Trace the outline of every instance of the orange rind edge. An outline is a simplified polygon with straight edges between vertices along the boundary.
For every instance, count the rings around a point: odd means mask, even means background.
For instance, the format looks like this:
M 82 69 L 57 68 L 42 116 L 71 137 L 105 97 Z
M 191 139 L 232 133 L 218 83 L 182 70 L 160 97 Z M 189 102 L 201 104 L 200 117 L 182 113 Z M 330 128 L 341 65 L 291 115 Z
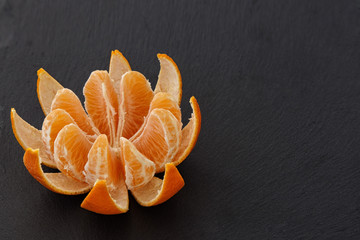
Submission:
M 27 145 L 22 141 L 16 126 L 15 119 L 15 118 L 19 118 L 19 119 L 27 124 L 26 128 L 34 128 L 31 130 L 37 131 L 40 133 L 37 133 L 41 135 L 40 130 L 37 129 L 32 126 L 19 116 L 14 108 L 11 108 L 11 112 L 10 116 L 12 125 L 12 129 L 15 137 L 18 142 L 23 149 L 25 150 L 30 147 L 29 146 L 25 146 Z M 55 162 L 51 161 L 43 161 L 42 164 L 47 166 L 48 167 L 53 168 L 57 168 Z
M 131 67 L 128 61 L 125 57 L 119 50 L 115 49 L 116 50 L 112 50 L 111 53 L 111 57 L 112 59 L 113 55 L 117 55 L 125 62 L 131 72 Z
M 173 59 L 166 54 L 157 53 L 157 57 L 159 60 L 160 62 L 160 59 L 165 59 L 172 63 L 176 71 L 179 78 L 178 80 L 179 86 L 179 95 L 177 101 L 178 101 L 178 105 L 180 106 L 182 97 L 182 79 L 180 71 L 177 65 Z
M 15 114 L 17 114 L 15 109 L 13 108 L 11 108 L 11 119 L 12 129 L 15 137 L 18 142 L 25 151 L 27 148 L 24 143 L 21 139 L 16 129 L 15 118 Z
M 34 149 L 28 148 L 25 152 L 23 159 L 24 164 L 27 169 L 32 176 L 40 183 L 48 189 L 54 192 L 66 195 L 77 195 L 82 194 L 87 192 L 92 188 L 88 184 L 77 181 L 66 176 L 62 173 L 44 173 L 41 167 L 41 160 L 39 156 L 39 149 Z M 50 176 L 56 176 L 57 177 L 52 179 L 57 179 L 61 178 L 60 182 L 65 186 L 73 185 L 73 189 L 68 189 L 61 187 L 61 185 L 51 181 Z
M 193 110 L 193 114 L 194 114 L 192 117 L 194 121 L 193 125 L 194 123 L 191 139 L 187 147 L 184 151 L 173 163 L 176 166 L 183 162 L 191 152 L 195 146 L 200 132 L 201 126 L 201 114 L 199 105 L 195 97 L 193 95 L 190 99 L 190 104 Z M 191 125 L 191 122 L 187 123 L 189 124 L 190 123 Z
M 41 99 L 40 84 L 42 78 L 41 77 L 42 74 L 46 74 L 47 75 L 51 78 L 53 79 L 53 83 L 58 84 L 58 88 L 59 87 L 63 88 L 63 86 L 58 82 L 47 72 L 42 68 L 40 68 L 37 72 L 38 79 L 37 80 L 37 94 L 38 100 L 43 111 L 45 116 L 49 114 L 49 112 L 47 112 L 44 106 L 44 104 Z
M 128 211 L 128 203 L 127 201 L 127 206 L 125 208 L 121 208 L 114 200 L 111 196 L 107 185 L 106 180 L 100 180 L 98 179 L 95 183 L 93 188 L 92 189 L 86 197 L 81 204 L 81 207 L 87 210 L 97 213 L 107 215 L 111 215 L 124 213 Z
M 133 190 L 132 193 L 137 202 L 141 205 L 147 207 L 154 206 L 162 203 L 168 200 L 176 194 L 185 184 L 184 180 L 177 169 L 174 164 L 168 162 L 165 166 L 165 171 L 164 178 L 162 181 L 161 187 L 158 191 L 158 194 L 151 200 L 147 201 L 140 196 L 136 191 L 142 191 L 140 192 L 146 191 L 151 192 L 155 190 L 154 188 L 150 188 L 147 186 L 152 186 L 151 181 L 146 185 L 139 190 Z M 160 180 L 155 176 L 152 181 L 155 179 Z

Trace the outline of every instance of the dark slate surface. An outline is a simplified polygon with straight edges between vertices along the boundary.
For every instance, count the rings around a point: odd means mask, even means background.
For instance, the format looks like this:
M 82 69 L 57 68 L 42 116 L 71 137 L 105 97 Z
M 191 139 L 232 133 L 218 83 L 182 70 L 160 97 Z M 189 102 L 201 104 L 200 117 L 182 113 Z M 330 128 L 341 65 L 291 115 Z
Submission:
M 281 239 L 360 239 L 360 1 L 235 1 L 84 1 L 34 1 L 0 0 L 0 153 L 0 239 Z M 131 197 L 129 213 L 115 216 L 102 216 L 81 209 L 79 205 L 85 196 L 63 196 L 48 191 L 33 179 L 22 164 L 23 151 L 12 134 L 10 120 L 10 108 L 15 107 L 19 114 L 35 126 L 40 127 L 44 118 L 36 97 L 36 69 L 43 67 L 65 86 L 75 91 L 83 102 L 82 87 L 91 71 L 97 69 L 107 69 L 111 50 L 122 50 L 134 69 L 142 72 L 155 85 L 159 68 L 155 53 L 162 52 L 171 55 L 179 66 L 183 77 L 183 96 L 182 107 L 185 119 L 190 115 L 189 98 L 195 94 L 201 107 L 203 119 L 202 131 L 195 149 L 179 169 L 187 184 L 174 198 L 162 205 L 151 208 L 141 208 Z

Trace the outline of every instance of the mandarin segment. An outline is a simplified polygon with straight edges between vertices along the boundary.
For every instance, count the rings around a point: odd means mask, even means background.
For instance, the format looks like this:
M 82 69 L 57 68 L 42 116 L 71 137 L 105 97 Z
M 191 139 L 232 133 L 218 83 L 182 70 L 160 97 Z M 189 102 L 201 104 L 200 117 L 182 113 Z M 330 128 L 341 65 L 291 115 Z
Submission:
M 113 146 L 115 143 L 119 117 L 118 112 L 119 105 L 118 104 L 118 98 L 116 93 L 112 82 L 107 71 L 93 71 L 90 76 L 84 87 L 83 93 L 85 97 L 85 107 L 92 121 L 99 131 L 100 132 L 107 135 L 111 145 Z
M 120 110 L 123 115 L 124 121 L 122 132 L 122 137 L 129 138 L 135 134 L 139 129 L 143 123 L 145 118 L 148 113 L 149 107 L 154 95 L 149 82 L 146 79 L 140 72 L 130 71 L 123 75 L 120 87 L 120 93 L 122 97 L 121 110 Z
M 83 131 L 76 125 L 70 124 L 66 126 L 59 132 L 54 144 L 54 158 L 57 166 L 60 171 L 69 176 L 77 180 L 85 182 L 85 177 L 83 173 L 85 165 L 88 159 L 88 154 L 91 148 L 92 144 L 87 138 Z
M 175 102 L 170 94 L 165 92 L 158 92 L 154 97 L 150 105 L 150 111 L 152 111 L 154 109 L 159 108 L 164 109 L 169 111 L 175 116 L 178 121 L 181 121 L 181 110 L 178 104 Z
M 42 139 L 44 144 L 46 148 L 46 152 L 48 156 L 50 159 L 54 159 L 53 154 L 54 156 L 54 143 L 57 136 L 61 129 L 67 125 L 75 122 L 67 112 L 61 109 L 56 109 L 48 114 L 45 119 L 42 126 Z
M 69 89 L 64 88 L 58 91 L 52 103 L 51 107 L 51 111 L 53 111 L 57 109 L 62 109 L 68 113 L 74 120 L 79 127 L 85 132 L 89 135 L 93 135 L 97 133 L 97 131 L 93 126 L 80 101 L 78 97 Z
M 128 189 L 133 189 L 142 186 L 146 184 L 151 180 L 155 173 L 155 164 L 138 151 L 134 145 L 128 140 L 122 137 L 120 141 L 121 145 L 122 160 L 125 168 L 125 175 L 126 179 L 125 181 Z
M 170 111 L 163 109 L 155 109 L 151 111 L 143 131 L 140 136 L 133 140 L 133 142 L 137 149 L 149 159 L 155 163 L 156 167 L 156 172 L 161 171 L 166 163 L 171 162 L 178 150 L 181 139 L 181 124 Z
M 85 181 L 93 186 L 97 179 L 103 180 L 104 179 L 106 180 L 108 176 L 108 167 L 109 163 L 113 158 L 106 135 L 102 134 L 96 140 L 92 146 L 88 154 L 88 160 L 84 168 Z
M 167 110 L 171 112 L 178 120 L 179 121 L 181 121 L 181 112 L 180 108 L 177 103 L 173 100 L 172 96 L 168 93 L 162 92 L 158 92 L 154 97 L 150 104 L 149 113 L 151 112 L 153 110 L 159 108 Z M 150 114 L 149 114 L 148 115 L 145 120 L 141 127 L 130 139 L 131 141 L 137 138 L 143 131 L 147 121 Z

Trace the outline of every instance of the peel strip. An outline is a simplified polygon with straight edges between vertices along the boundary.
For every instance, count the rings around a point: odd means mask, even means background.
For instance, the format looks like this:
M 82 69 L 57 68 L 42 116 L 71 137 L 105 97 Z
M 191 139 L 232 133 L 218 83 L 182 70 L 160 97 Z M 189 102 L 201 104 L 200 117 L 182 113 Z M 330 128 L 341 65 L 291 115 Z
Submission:
M 197 101 L 195 97 L 191 97 L 190 102 L 191 106 L 193 110 L 192 116 L 189 122 L 182 130 L 182 139 L 180 145 L 179 150 L 173 161 L 174 165 L 176 166 L 183 162 L 193 149 L 194 148 L 198 138 L 200 132 L 201 124 L 201 114 L 199 106 Z
M 51 105 L 54 98 L 58 90 L 62 89 L 64 87 L 59 83 L 49 74 L 42 68 L 40 68 L 37 72 L 38 77 L 37 84 L 37 95 L 42 109 L 45 115 L 45 116 L 49 114 L 51 110 Z
M 54 160 L 47 158 L 45 147 L 42 141 L 41 132 L 41 131 L 35 128 L 28 123 L 19 116 L 16 112 L 14 108 L 12 108 L 11 111 L 11 117 L 12 129 L 15 136 L 20 145 L 22 146 L 25 151 L 27 148 L 40 149 L 41 158 L 43 159 L 42 163 L 47 166 L 53 168 L 57 168 Z
M 136 200 L 140 205 L 148 207 L 160 204 L 166 201 L 176 194 L 185 184 L 183 179 L 176 167 L 173 163 L 169 163 L 165 165 L 165 173 L 163 181 L 155 176 L 149 183 L 142 187 L 132 190 L 132 193 Z
M 23 158 L 24 164 L 31 175 L 39 182 L 44 186 L 50 190 L 57 193 L 68 195 L 75 195 L 82 194 L 87 192 L 92 188 L 88 184 L 81 182 L 75 180 L 67 176 L 62 173 L 44 173 L 41 167 L 42 160 L 39 154 L 39 150 L 37 149 L 34 150 L 30 148 L 28 148 L 25 153 Z
M 80 206 L 85 209 L 96 213 L 109 215 L 116 214 L 124 213 L 128 211 L 128 207 L 129 203 L 127 190 L 124 184 L 119 185 L 115 189 L 111 191 L 105 180 L 97 180 L 93 188 L 84 200 Z

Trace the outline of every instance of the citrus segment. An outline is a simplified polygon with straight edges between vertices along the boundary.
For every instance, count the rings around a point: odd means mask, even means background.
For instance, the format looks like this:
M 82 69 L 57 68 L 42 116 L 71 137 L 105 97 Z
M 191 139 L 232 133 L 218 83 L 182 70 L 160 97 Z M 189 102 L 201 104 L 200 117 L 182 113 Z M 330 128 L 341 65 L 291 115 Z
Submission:
M 133 142 L 136 148 L 149 159 L 155 163 L 156 167 L 156 172 L 162 171 L 165 164 L 171 162 L 176 153 L 177 153 L 181 138 L 181 124 L 170 111 L 163 109 L 155 109 L 151 111 L 151 112 L 140 136 L 133 140 Z
M 112 188 L 107 185 L 107 180 L 97 180 L 93 188 L 87 196 L 83 201 L 81 207 L 90 211 L 101 214 L 105 214 L 110 215 L 123 213 L 128 211 L 129 201 L 128 196 L 128 192 L 124 183 L 124 182 L 120 183 L 116 188 Z
M 158 81 L 155 89 L 155 93 L 162 92 L 167 92 L 171 94 L 176 102 L 177 102 L 179 106 L 181 102 L 182 92 L 182 84 L 181 75 L 179 70 L 176 64 L 173 60 L 172 58 L 165 54 L 158 54 L 157 56 L 159 60 L 160 64 L 160 70 L 158 78 Z
M 57 193 L 68 195 L 75 195 L 82 194 L 87 192 L 92 188 L 88 184 L 75 180 L 67 176 L 62 173 L 44 173 L 41 167 L 41 163 L 45 160 L 39 156 L 39 150 L 37 149 L 34 150 L 30 148 L 28 148 L 25 153 L 23 158 L 24 164 L 31 175 L 39 182 L 44 186 L 50 190 Z
M 167 110 L 168 110 L 179 120 L 177 121 L 181 121 L 181 112 L 180 108 L 177 103 L 173 100 L 172 96 L 168 93 L 162 92 L 160 92 L 156 94 L 151 102 L 150 106 L 149 113 L 156 108 L 161 108 Z M 143 131 L 147 121 L 149 114 L 148 115 L 140 128 L 129 140 L 133 140 L 137 138 L 142 132 Z
M 74 120 L 79 127 L 85 132 L 89 135 L 93 135 L 97 133 L 97 131 L 93 126 L 90 119 L 85 112 L 79 99 L 75 94 L 74 92 L 73 92 L 69 89 L 64 88 L 64 89 L 59 90 L 55 96 L 51 106 L 51 111 L 53 111 L 57 109 L 62 109 L 66 111 Z
M 150 181 L 153 177 L 155 173 L 155 164 L 138 151 L 134 145 L 128 140 L 122 137 L 120 141 L 121 145 L 121 151 L 123 164 L 125 168 L 125 175 L 126 179 L 125 181 L 128 189 L 133 189 L 144 185 Z
M 132 190 L 132 194 L 140 205 L 145 206 L 152 206 L 160 204 L 166 201 L 176 194 L 185 184 L 183 179 L 176 167 L 171 163 L 165 164 L 165 173 L 163 181 L 155 176 L 149 183 L 142 187 Z
M 131 68 L 127 60 L 123 55 L 122 53 L 117 50 L 113 50 L 115 51 L 112 51 L 111 56 L 109 68 L 109 73 L 110 77 L 114 82 L 116 86 L 117 86 L 119 82 L 120 82 L 123 75 L 124 74 L 129 71 L 131 71 Z M 116 89 L 118 93 L 119 90 L 120 89 Z
M 100 132 L 107 135 L 111 145 L 113 146 L 115 139 L 117 130 L 118 122 L 118 98 L 116 93 L 112 82 L 107 71 L 93 71 L 90 76 L 84 87 L 83 91 L 85 98 L 85 107 L 88 113 L 94 124 Z
M 11 111 L 11 117 L 12 129 L 15 136 L 20 145 L 22 146 L 25 151 L 27 148 L 40 149 L 41 158 L 43 159 L 43 164 L 47 166 L 52 168 L 56 168 L 56 165 L 53 159 L 47 158 L 45 145 L 43 144 L 41 136 L 41 131 L 35 128 L 28 123 L 19 116 L 16 112 L 14 108 L 12 108 Z
M 78 126 L 73 124 L 70 124 L 66 126 L 59 132 L 54 144 L 54 158 L 57 166 L 60 171 L 69 176 L 77 180 L 81 181 L 85 181 L 85 176 L 83 175 L 83 171 L 88 159 L 88 154 L 92 145 L 92 143 L 88 140 L 86 136 Z
M 182 133 L 182 138 L 178 153 L 177 154 L 174 159 L 173 162 L 176 166 L 186 159 L 186 158 L 190 153 L 193 149 L 197 141 L 201 126 L 201 115 L 199 106 L 197 101 L 195 97 L 191 97 L 190 102 L 193 112 L 188 124 L 183 128 Z
M 75 123 L 74 121 L 69 114 L 65 111 L 61 109 L 56 109 L 48 114 L 44 120 L 41 133 L 42 133 L 42 138 L 45 148 L 47 154 L 50 159 L 54 159 L 53 155 L 54 153 L 54 143 L 57 136 L 60 130 L 67 125 L 71 123 Z
M 181 111 L 179 105 L 175 102 L 170 94 L 165 92 L 158 92 L 154 97 L 150 105 L 150 111 L 157 108 L 161 108 L 167 110 L 168 110 L 179 120 L 177 121 L 181 121 Z
M 120 110 L 124 117 L 124 123 L 122 131 L 122 137 L 129 138 L 136 133 L 143 123 L 145 118 L 148 113 L 149 107 L 154 95 L 149 82 L 146 79 L 140 72 L 131 71 L 124 74 L 120 86 L 120 94 L 122 98 L 121 110 Z
M 88 154 L 88 160 L 84 168 L 85 179 L 90 185 L 94 185 L 97 179 L 107 179 L 108 175 L 108 167 L 109 163 L 113 158 L 106 135 L 102 134 L 96 140 L 92 146 Z
M 37 93 L 40 105 L 45 115 L 50 114 L 51 104 L 58 90 L 62 89 L 63 87 L 62 85 L 58 83 L 55 79 L 42 68 L 40 68 L 37 72 L 38 77 L 37 84 Z

